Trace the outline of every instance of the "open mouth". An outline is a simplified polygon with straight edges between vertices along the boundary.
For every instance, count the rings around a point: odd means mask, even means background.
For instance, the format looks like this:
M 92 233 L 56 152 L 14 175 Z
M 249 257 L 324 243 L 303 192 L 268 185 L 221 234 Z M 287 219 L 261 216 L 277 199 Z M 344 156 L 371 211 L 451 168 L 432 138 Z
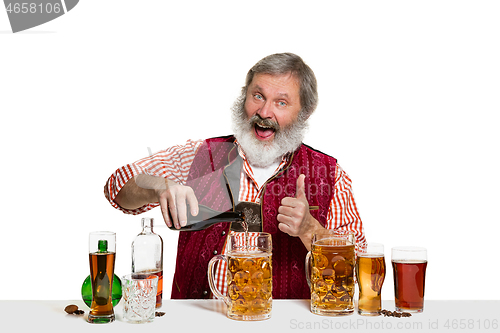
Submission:
M 275 132 L 275 130 L 272 126 L 268 126 L 261 124 L 257 124 L 257 122 L 254 126 L 254 129 L 256 134 L 258 138 L 263 139 L 267 139 L 271 137 Z

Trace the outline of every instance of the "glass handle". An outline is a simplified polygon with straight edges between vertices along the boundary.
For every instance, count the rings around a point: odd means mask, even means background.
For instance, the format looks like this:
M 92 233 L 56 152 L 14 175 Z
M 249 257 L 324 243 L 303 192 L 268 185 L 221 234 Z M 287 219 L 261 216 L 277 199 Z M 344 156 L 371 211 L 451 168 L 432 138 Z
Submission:
M 215 274 L 214 271 L 215 267 L 215 263 L 220 260 L 226 262 L 227 265 L 227 260 L 226 256 L 222 255 L 217 255 L 211 259 L 208 265 L 208 279 L 210 288 L 212 292 L 217 298 L 218 299 L 222 299 L 229 307 L 230 303 L 229 298 L 230 297 L 222 295 L 215 285 L 214 278 Z
M 310 287 L 311 287 L 310 274 L 310 264 L 311 252 L 309 251 L 306 256 L 305 261 L 305 263 L 306 279 L 309 286 Z

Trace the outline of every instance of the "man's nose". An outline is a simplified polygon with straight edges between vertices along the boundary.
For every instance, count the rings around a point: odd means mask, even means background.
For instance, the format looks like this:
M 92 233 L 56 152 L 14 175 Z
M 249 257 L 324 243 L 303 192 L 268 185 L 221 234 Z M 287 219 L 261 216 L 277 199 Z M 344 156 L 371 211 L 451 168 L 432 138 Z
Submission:
M 273 117 L 272 106 L 270 101 L 266 100 L 263 104 L 261 108 L 257 112 L 260 117 L 264 119 Z

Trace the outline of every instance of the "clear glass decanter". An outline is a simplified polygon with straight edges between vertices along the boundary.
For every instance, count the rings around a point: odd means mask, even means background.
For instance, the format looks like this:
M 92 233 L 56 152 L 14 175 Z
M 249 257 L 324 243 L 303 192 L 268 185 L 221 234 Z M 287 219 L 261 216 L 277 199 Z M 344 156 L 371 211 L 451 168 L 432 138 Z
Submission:
M 142 227 L 142 231 L 137 235 L 132 243 L 132 274 L 136 276 L 141 275 L 154 275 L 158 276 L 158 285 L 156 301 L 156 308 L 161 307 L 162 303 L 163 279 L 163 240 L 159 235 L 153 232 L 154 218 L 142 218 L 141 221 Z

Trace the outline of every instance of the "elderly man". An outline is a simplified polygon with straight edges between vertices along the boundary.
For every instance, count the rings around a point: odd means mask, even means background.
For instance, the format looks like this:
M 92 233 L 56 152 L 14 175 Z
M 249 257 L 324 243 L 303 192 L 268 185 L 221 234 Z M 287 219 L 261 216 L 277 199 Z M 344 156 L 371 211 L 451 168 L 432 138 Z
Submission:
M 244 210 L 250 231 L 263 231 L 271 234 L 273 243 L 273 298 L 310 298 L 310 291 L 305 279 L 304 258 L 311 245 L 312 234 L 322 228 L 354 231 L 357 243 L 365 243 L 364 230 L 352 195 L 350 179 L 333 158 L 302 143 L 308 119 L 317 106 L 317 85 L 313 71 L 296 55 L 288 53 L 266 56 L 249 70 L 242 93 L 232 108 L 232 115 L 234 135 L 188 142 L 182 146 L 175 146 L 118 169 L 109 179 L 105 187 L 106 197 L 114 207 L 130 214 L 139 214 L 159 205 L 166 224 L 178 228 L 186 224 L 188 206 L 192 215 L 198 214 L 198 205 L 203 204 L 219 211 Z M 225 252 L 225 241 L 230 232 L 241 231 L 239 224 L 218 223 L 205 230 L 181 233 L 179 237 L 176 267 L 172 289 L 172 298 L 210 298 L 207 276 L 207 263 L 213 255 Z M 225 278 L 215 281 L 222 293 L 226 290 Z M 220 264 L 218 276 L 224 276 L 225 266 Z

